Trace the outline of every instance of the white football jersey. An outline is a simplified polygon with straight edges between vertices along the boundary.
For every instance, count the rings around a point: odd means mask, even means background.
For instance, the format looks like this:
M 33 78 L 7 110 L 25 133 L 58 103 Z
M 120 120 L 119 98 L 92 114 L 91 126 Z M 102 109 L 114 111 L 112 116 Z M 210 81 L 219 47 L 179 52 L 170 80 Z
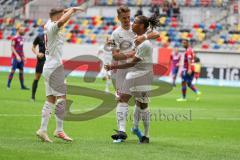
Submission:
M 136 37 L 136 35 L 132 30 L 132 28 L 131 28 L 128 30 L 123 29 L 120 25 L 117 29 L 116 28 L 112 34 L 111 39 L 113 39 L 117 45 L 117 46 L 120 51 L 120 53 L 124 53 L 123 54 L 128 52 L 134 49 L 135 47 L 134 41 Z M 125 61 L 120 61 L 120 63 L 123 63 L 127 61 Z
M 141 61 L 137 63 L 134 67 L 135 70 L 141 70 L 148 71 L 152 71 L 152 67 L 153 63 L 152 58 L 153 50 L 152 43 L 148 40 L 145 41 L 136 48 L 136 52 L 135 56 L 141 59 Z
M 60 29 L 57 25 L 57 23 L 50 20 L 46 23 L 46 24 L 44 28 L 45 36 L 46 54 L 46 60 L 44 66 L 44 68 L 56 68 L 61 65 L 62 65 L 62 57 L 63 49 L 62 49 L 64 41 L 64 37 L 62 33 L 61 34 Z

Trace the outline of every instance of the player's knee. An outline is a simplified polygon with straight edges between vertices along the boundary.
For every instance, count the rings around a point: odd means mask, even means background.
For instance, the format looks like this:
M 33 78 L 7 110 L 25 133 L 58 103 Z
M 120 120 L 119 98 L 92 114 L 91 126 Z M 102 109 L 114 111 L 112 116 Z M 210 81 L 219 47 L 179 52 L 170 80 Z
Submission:
M 66 106 L 66 99 L 62 98 L 59 98 L 58 100 L 57 98 L 56 105 L 55 113 L 58 118 L 63 119 L 64 117 L 65 110 Z
M 46 101 L 43 107 L 42 112 L 42 116 L 45 117 L 50 117 L 52 112 L 52 107 L 54 104 L 47 101 Z

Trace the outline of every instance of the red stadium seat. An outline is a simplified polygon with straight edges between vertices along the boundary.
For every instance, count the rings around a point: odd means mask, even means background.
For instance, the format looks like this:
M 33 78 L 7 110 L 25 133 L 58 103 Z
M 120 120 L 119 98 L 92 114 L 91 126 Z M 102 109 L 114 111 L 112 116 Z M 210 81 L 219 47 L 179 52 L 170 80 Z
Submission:
M 3 39 L 3 33 L 1 29 L 0 32 L 0 39 Z
M 178 27 L 178 23 L 176 22 L 175 22 L 171 24 L 171 27 L 176 28 Z
M 71 25 L 75 22 L 73 20 L 69 20 L 68 24 Z
M 204 49 L 208 49 L 209 47 L 209 45 L 207 44 L 202 44 L 202 48 Z
M 109 27 L 108 26 L 104 26 L 103 29 L 104 31 L 105 29 L 105 31 L 109 29 Z
M 214 30 L 216 29 L 216 23 L 214 23 L 210 25 L 209 29 Z
M 201 5 L 207 7 L 205 6 L 210 6 L 211 2 L 211 0 L 201 0 Z
M 162 5 L 164 2 L 164 0 L 152 0 L 151 4 L 156 5 Z
M 79 30 L 79 25 L 77 24 L 75 24 L 73 28 L 75 30 Z
M 171 21 L 173 22 L 176 22 L 177 20 L 177 18 L 175 17 L 171 17 Z
M 79 30 L 79 34 L 84 34 L 86 32 L 83 30 Z
M 199 29 L 199 24 L 195 23 L 193 26 L 193 28 L 197 29 L 198 27 Z
M 189 33 L 187 37 L 190 39 L 192 39 L 193 38 L 193 34 L 191 33 Z
M 232 40 L 228 40 L 228 43 L 232 45 L 236 43 L 236 41 Z
M 191 6 L 192 2 L 192 0 L 185 0 L 185 5 L 187 6 Z

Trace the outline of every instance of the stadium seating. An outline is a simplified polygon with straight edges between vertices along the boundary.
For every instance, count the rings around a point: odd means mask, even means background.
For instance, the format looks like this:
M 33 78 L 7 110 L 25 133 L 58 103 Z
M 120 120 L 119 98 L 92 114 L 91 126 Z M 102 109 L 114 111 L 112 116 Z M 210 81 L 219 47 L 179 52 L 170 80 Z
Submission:
M 23 6 L 33 0 L 0 0 L 0 4 L 1 8 L 0 13 L 0 17 L 4 17 L 6 15 L 23 7 Z
M 145 6 L 156 5 L 161 5 L 163 4 L 165 0 L 123 0 L 95 0 L 95 4 L 98 5 L 104 6 L 109 5 L 109 6 L 122 5 L 134 6 L 139 5 Z M 228 1 L 224 0 L 176 0 L 177 3 L 181 6 L 198 7 L 202 6 L 203 7 L 219 7 L 226 6 Z M 60 2 L 65 6 L 68 7 L 72 6 L 76 6 L 82 3 L 84 1 L 82 0 L 71 0 L 69 3 L 69 0 L 64 0 Z
M 203 49 L 218 49 L 222 48 L 225 49 L 234 50 L 239 49 L 240 39 L 240 25 L 237 26 L 237 30 L 225 30 L 221 23 L 213 23 L 208 25 L 203 23 L 195 24 L 189 28 L 184 28 L 183 24 L 175 17 L 171 17 L 161 16 L 159 19 L 161 26 L 159 29 L 160 33 L 160 38 L 153 42 L 155 45 L 165 47 L 181 47 L 181 39 L 188 39 L 198 45 Z M 96 43 L 100 44 L 104 43 L 107 37 L 110 36 L 117 26 L 117 18 L 111 17 L 105 17 L 95 16 L 93 17 L 87 17 L 77 18 L 68 22 L 68 24 L 63 27 L 62 31 L 66 33 L 65 37 L 68 43 L 81 44 L 96 44 Z M 6 39 L 10 40 L 16 33 L 16 29 L 21 25 L 26 26 L 25 33 L 26 33 L 25 38 L 26 41 L 32 41 L 39 33 L 43 33 L 43 26 L 45 22 L 44 20 L 40 19 L 25 20 L 23 24 L 21 24 L 22 20 L 16 20 L 9 18 L 0 18 L 0 39 Z M 212 35 L 218 35 L 211 39 L 210 36 Z

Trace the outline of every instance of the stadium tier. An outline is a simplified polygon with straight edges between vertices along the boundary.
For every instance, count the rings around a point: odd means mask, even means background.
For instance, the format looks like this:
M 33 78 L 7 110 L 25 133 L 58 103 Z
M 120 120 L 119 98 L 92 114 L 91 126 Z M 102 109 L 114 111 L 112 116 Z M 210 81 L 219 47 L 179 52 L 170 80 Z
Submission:
M 95 4 L 97 5 L 106 6 L 108 5 L 113 6 L 124 5 L 133 6 L 140 5 L 144 6 L 155 5 L 164 5 L 165 1 L 166 0 L 95 0 Z M 201 7 L 219 7 L 226 6 L 229 1 L 227 0 L 176 0 L 176 1 L 180 6 L 184 6 Z M 85 0 L 64 0 L 60 2 L 65 6 L 75 6 L 80 4 Z
M 175 17 L 169 17 L 163 16 L 159 18 L 159 20 L 161 25 L 158 29 L 160 33 L 160 37 L 153 44 L 163 47 L 181 47 L 181 39 L 190 39 L 196 45 L 203 49 L 216 49 L 239 50 L 240 38 L 240 25 L 234 30 L 226 30 L 224 26 L 220 23 L 206 24 L 202 23 L 187 27 Z M 111 17 L 105 17 L 96 16 L 92 17 L 85 17 L 77 18 L 68 22 L 69 23 L 62 28 L 63 32 L 66 32 L 65 37 L 67 42 L 77 44 L 94 44 L 98 43 L 101 44 L 105 42 L 106 38 L 112 34 L 113 30 L 115 30 L 117 26 L 118 22 L 117 18 Z M 10 40 L 16 33 L 16 29 L 21 25 L 25 26 L 25 41 L 32 41 L 38 34 L 43 33 L 43 26 L 46 21 L 41 19 L 28 20 L 24 20 L 23 24 L 21 20 L 8 18 L 0 18 L 0 39 L 5 39 Z

